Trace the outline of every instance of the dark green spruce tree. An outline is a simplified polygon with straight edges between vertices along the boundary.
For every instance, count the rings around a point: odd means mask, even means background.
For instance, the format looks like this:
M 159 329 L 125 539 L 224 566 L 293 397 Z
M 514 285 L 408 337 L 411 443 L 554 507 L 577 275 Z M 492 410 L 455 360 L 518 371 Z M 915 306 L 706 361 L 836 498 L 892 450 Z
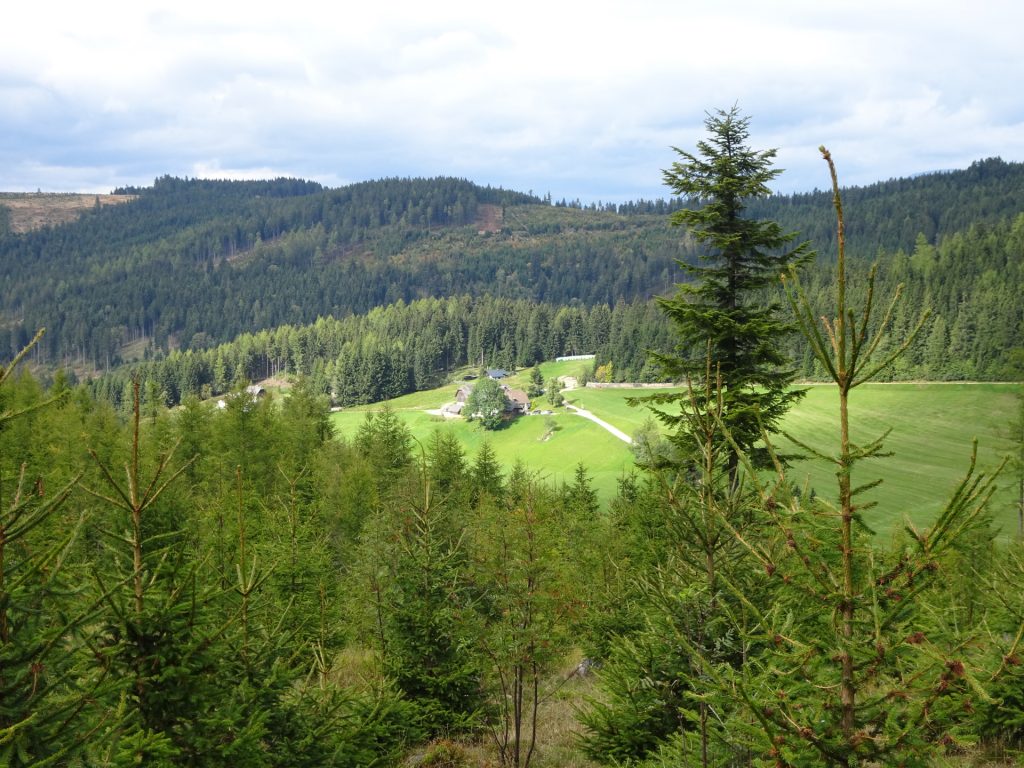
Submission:
M 43 467 L 30 467 L 27 462 L 10 468 L 9 457 L 0 450 L 0 765 L 11 767 L 66 764 L 84 747 L 96 700 L 112 686 L 101 668 L 82 671 L 89 661 L 88 643 L 94 639 L 90 626 L 97 605 L 80 599 L 71 556 L 84 526 L 84 516 L 75 524 L 71 514 L 62 519 L 73 524 L 61 529 L 63 508 L 78 480 L 77 476 L 55 493 L 46 494 Z M 7 431 L 14 422 L 62 397 L 57 390 L 55 398 L 30 404 L 12 403 L 9 395 L 11 376 L 17 365 L 41 339 L 41 330 L 6 368 L 0 365 L 0 432 Z
M 768 183 L 781 172 L 771 167 L 776 150 L 753 150 L 747 145 L 749 121 L 734 108 L 707 116 L 708 138 L 698 142 L 696 154 L 677 149 L 680 159 L 664 172 L 664 182 L 689 203 L 670 217 L 703 247 L 700 265 L 679 264 L 693 280 L 680 286 L 675 297 L 659 299 L 659 306 L 675 327 L 676 352 L 651 355 L 664 372 L 687 385 L 684 391 L 644 397 L 668 429 L 675 451 L 647 455 L 663 521 L 661 567 L 654 574 L 636 571 L 633 576 L 640 626 L 627 636 L 612 639 L 602 680 L 605 696 L 584 713 L 584 751 L 603 762 L 643 759 L 675 738 L 694 763 L 704 766 L 745 759 L 724 725 L 734 705 L 704 697 L 711 666 L 743 667 L 752 651 L 735 622 L 737 594 L 756 590 L 736 533 L 751 533 L 762 523 L 752 506 L 743 466 L 750 456 L 756 470 L 770 466 L 771 456 L 759 444 L 765 429 L 770 433 L 801 392 L 792 390 L 793 369 L 783 350 L 793 329 L 779 303 L 765 298 L 784 272 L 811 258 L 806 244 L 794 245 L 795 234 L 785 232 L 776 222 L 753 219 L 744 213 L 751 202 L 770 195 Z
M 946 618 L 958 612 L 945 586 L 956 577 L 957 549 L 986 528 L 986 506 L 993 492 L 995 478 L 976 471 L 976 447 L 966 474 L 928 529 L 907 523 L 903 540 L 894 548 L 879 548 L 862 514 L 874 504 L 863 496 L 881 481 L 865 478 L 869 459 L 884 457 L 885 433 L 876 439 L 852 440 L 850 392 L 880 375 L 908 350 L 927 319 L 927 313 L 904 338 L 889 338 L 901 292 L 897 289 L 875 325 L 876 294 L 872 269 L 860 308 L 847 293 L 845 222 L 837 175 L 830 153 L 822 146 L 822 157 L 829 164 L 837 222 L 836 292 L 833 312 L 812 307 L 793 272 L 789 296 L 795 317 L 817 360 L 830 373 L 838 398 L 838 447 L 831 452 L 789 438 L 808 454 L 835 467 L 837 496 L 797 494 L 779 462 L 776 482 L 765 483 L 744 458 L 745 475 L 757 488 L 759 513 L 767 522 L 758 538 L 738 536 L 757 565 L 748 570 L 763 572 L 772 584 L 770 602 L 734 582 L 730 590 L 746 597 L 737 603 L 737 626 L 754 649 L 742 665 L 725 665 L 691 643 L 689 651 L 701 658 L 710 702 L 738 704 L 747 711 L 728 724 L 729 736 L 767 764 L 787 768 L 798 766 L 932 766 L 948 748 L 963 749 L 963 727 L 978 703 L 992 703 L 983 683 L 999 679 L 1016 647 L 1012 631 L 990 632 L 987 619 L 957 626 Z
M 771 166 L 777 150 L 755 150 L 747 145 L 749 120 L 735 107 L 709 114 L 705 122 L 709 137 L 697 143 L 696 154 L 675 148 L 680 158 L 662 173 L 666 185 L 691 204 L 671 214 L 671 224 L 683 227 L 704 249 L 701 265 L 678 264 L 693 280 L 680 286 L 675 297 L 658 299 L 661 308 L 674 324 L 679 342 L 675 354 L 655 354 L 663 370 L 677 380 L 693 382 L 697 394 L 708 390 L 702 381 L 709 375 L 721 382 L 712 388 L 722 400 L 722 422 L 740 449 L 752 456 L 757 466 L 768 466 L 768 456 L 755 448 L 763 424 L 770 433 L 801 392 L 791 389 L 793 366 L 780 350 L 793 329 L 777 302 L 764 303 L 763 294 L 788 269 L 812 257 L 806 242 L 794 245 L 796 234 L 785 232 L 776 222 L 757 220 L 744 216 L 748 202 L 771 195 L 768 184 L 782 172 Z M 691 407 L 689 395 L 659 395 L 651 398 L 653 402 Z M 661 417 L 671 428 L 684 428 L 685 417 L 663 411 Z M 735 480 L 739 462 L 735 452 L 727 458 L 730 477 Z

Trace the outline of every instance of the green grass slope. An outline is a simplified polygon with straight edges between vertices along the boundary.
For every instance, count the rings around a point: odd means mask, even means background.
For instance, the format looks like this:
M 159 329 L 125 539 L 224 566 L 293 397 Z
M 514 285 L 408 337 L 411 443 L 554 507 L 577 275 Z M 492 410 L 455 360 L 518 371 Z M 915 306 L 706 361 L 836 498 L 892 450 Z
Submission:
M 1014 397 L 1020 386 L 1009 384 L 870 384 L 854 390 L 850 399 L 851 438 L 862 445 L 892 429 L 885 443 L 892 456 L 864 461 L 854 479 L 855 486 L 881 477 L 883 484 L 865 497 L 879 504 L 865 513 L 867 523 L 881 533 L 898 528 L 908 521 L 917 526 L 927 526 L 942 508 L 969 467 L 973 439 L 978 439 L 978 471 L 992 472 L 1009 449 L 1006 427 L 1014 411 Z M 826 453 L 834 453 L 837 442 L 838 406 L 835 388 L 830 386 L 811 387 L 805 399 L 789 414 L 783 427 L 803 442 Z M 1010 474 L 1002 476 L 989 510 L 1005 536 L 1016 532 L 1016 509 Z M 801 461 L 793 466 L 794 477 L 808 480 L 819 493 L 834 497 L 835 469 L 819 461 Z M 780 439 L 784 451 L 793 447 Z
M 959 384 L 866 384 L 851 395 L 852 439 L 864 443 L 892 429 L 885 446 L 894 455 L 864 462 L 854 479 L 856 486 L 881 477 L 883 483 L 868 496 L 879 504 L 865 513 L 866 522 L 884 536 L 910 522 L 918 527 L 930 524 L 969 467 L 972 439 L 978 438 L 978 469 L 990 473 L 1009 449 L 1006 432 L 1019 384 Z M 454 399 L 455 384 L 390 401 L 418 439 L 426 443 L 434 429 L 450 430 L 460 439 L 470 461 L 486 438 L 507 467 L 518 459 L 554 482 L 570 481 L 577 462 L 584 463 L 601 497 L 606 500 L 615 494 L 617 480 L 634 467 L 630 447 L 597 425 L 572 413 L 560 412 L 553 419 L 558 428 L 544 441 L 549 419 L 542 416 L 525 416 L 492 433 L 459 419 L 447 421 L 424 411 Z M 837 442 L 838 406 L 834 386 L 813 386 L 785 420 L 784 430 L 824 453 L 833 453 Z M 567 392 L 567 401 L 586 409 L 630 435 L 652 416 L 646 408 L 628 406 L 627 398 L 648 395 L 651 390 L 581 389 Z M 833 497 L 836 484 L 834 467 L 814 459 L 795 462 L 791 472 L 796 481 L 810 484 L 820 496 Z M 1012 477 L 1003 476 L 989 510 L 1005 536 L 1016 532 L 1017 518 Z M 362 408 L 332 415 L 338 434 L 351 438 L 364 417 Z M 542 366 L 546 379 L 576 370 L 569 362 Z M 779 437 L 779 449 L 791 453 L 796 447 Z M 526 381 L 525 370 L 512 383 Z

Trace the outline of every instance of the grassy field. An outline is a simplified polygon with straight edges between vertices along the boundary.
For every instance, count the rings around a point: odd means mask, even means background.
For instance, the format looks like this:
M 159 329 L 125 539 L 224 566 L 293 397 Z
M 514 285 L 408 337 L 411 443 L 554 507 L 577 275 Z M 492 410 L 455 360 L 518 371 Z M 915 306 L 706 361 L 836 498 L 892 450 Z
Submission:
M 855 485 L 880 477 L 884 482 L 866 498 L 877 500 L 879 505 L 866 513 L 866 520 L 882 533 L 909 520 L 918 526 L 927 525 L 941 509 L 969 467 L 972 439 L 978 439 L 978 470 L 991 472 L 1009 449 L 1005 428 L 1014 411 L 1014 396 L 1020 387 L 1009 384 L 867 384 L 851 393 L 851 437 L 855 442 L 866 443 L 893 428 L 885 444 L 894 455 L 865 462 Z M 836 444 L 837 399 L 834 387 L 820 386 L 810 388 L 806 397 L 788 416 L 784 426 L 800 440 L 816 448 L 834 452 Z M 1003 476 L 990 510 L 1006 534 L 1016 532 L 1016 507 L 1010 474 Z M 836 488 L 834 469 L 815 460 L 796 463 L 793 473 L 806 478 L 821 494 Z M 785 451 L 794 446 L 779 441 Z
M 869 496 L 880 503 L 864 515 L 881 535 L 910 521 L 920 526 L 931 522 L 969 466 L 972 438 L 979 440 L 978 468 L 990 472 L 1009 448 L 1004 429 L 1013 411 L 1017 384 L 866 384 L 851 395 L 851 421 L 854 441 L 867 442 L 892 427 L 886 446 L 895 455 L 864 463 L 855 485 L 880 477 L 884 483 Z M 563 411 L 553 417 L 529 416 L 516 420 L 503 429 L 489 433 L 460 419 L 448 421 L 424 412 L 454 399 L 454 384 L 433 391 L 417 393 L 391 401 L 418 440 L 426 441 L 434 429 L 450 430 L 459 438 L 471 460 L 485 438 L 490 441 L 500 461 L 510 466 L 517 458 L 554 482 L 570 481 L 576 464 L 583 461 L 601 497 L 606 500 L 615 494 L 617 480 L 634 466 L 629 447 L 592 422 Z M 788 416 L 783 427 L 799 439 L 826 453 L 836 450 L 837 399 L 833 386 L 811 386 L 806 397 Z M 651 391 L 578 389 L 566 393 L 567 401 L 587 409 L 630 435 L 651 418 L 647 409 L 628 406 L 626 398 L 645 395 Z M 809 483 L 821 495 L 832 496 L 835 488 L 834 468 L 819 461 L 799 461 L 793 467 L 794 478 Z M 1016 531 L 1016 508 L 1011 479 L 1007 474 L 990 508 L 1006 535 Z M 332 415 L 339 435 L 353 436 L 364 416 L 361 410 L 349 410 Z M 550 363 L 541 367 L 546 379 L 576 372 L 581 363 Z M 528 371 L 522 371 L 511 382 L 525 388 Z M 780 450 L 792 453 L 796 448 L 780 437 Z M 543 440 L 552 422 L 558 428 Z
M 525 416 L 508 423 L 503 429 L 488 432 L 462 419 L 446 419 L 426 413 L 421 407 L 407 405 L 406 398 L 398 398 L 390 403 L 402 417 L 415 438 L 426 446 L 435 429 L 456 434 L 471 462 L 485 440 L 489 441 L 499 461 L 508 468 L 518 460 L 552 482 L 571 482 L 578 463 L 583 462 L 602 500 L 615 494 L 617 480 L 633 466 L 632 456 L 627 445 L 594 423 L 565 411 L 552 416 Z M 355 435 L 365 416 L 365 410 L 352 410 L 332 414 L 336 432 L 349 438 Z M 451 400 L 450 387 L 437 393 Z M 435 408 L 442 403 L 436 401 L 427 407 Z M 549 425 L 555 426 L 554 431 L 549 431 Z

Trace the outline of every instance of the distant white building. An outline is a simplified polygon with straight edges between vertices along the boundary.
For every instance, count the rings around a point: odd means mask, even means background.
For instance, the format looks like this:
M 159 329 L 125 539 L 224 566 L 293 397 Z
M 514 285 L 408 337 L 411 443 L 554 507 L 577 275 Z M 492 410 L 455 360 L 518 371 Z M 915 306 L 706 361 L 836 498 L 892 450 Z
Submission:
M 586 360 L 594 359 L 597 356 L 594 354 L 583 354 L 579 355 L 563 356 L 556 357 L 556 361 L 559 362 L 569 361 Z
M 254 403 L 268 395 L 266 390 L 262 385 L 254 384 L 246 387 L 239 395 L 244 394 Z M 224 409 L 228 406 L 225 398 L 222 398 L 217 401 L 217 409 Z M 226 397 L 232 397 L 232 394 Z

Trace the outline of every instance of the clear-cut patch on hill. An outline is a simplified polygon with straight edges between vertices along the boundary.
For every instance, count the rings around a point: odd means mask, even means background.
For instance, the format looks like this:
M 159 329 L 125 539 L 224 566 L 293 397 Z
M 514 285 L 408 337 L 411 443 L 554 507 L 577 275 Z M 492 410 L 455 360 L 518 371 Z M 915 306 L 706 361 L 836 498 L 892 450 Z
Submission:
M 84 212 L 98 206 L 115 205 L 135 200 L 135 195 L 90 194 L 68 193 L 0 193 L 0 205 L 8 209 L 10 213 L 10 230 L 17 234 L 73 221 Z

